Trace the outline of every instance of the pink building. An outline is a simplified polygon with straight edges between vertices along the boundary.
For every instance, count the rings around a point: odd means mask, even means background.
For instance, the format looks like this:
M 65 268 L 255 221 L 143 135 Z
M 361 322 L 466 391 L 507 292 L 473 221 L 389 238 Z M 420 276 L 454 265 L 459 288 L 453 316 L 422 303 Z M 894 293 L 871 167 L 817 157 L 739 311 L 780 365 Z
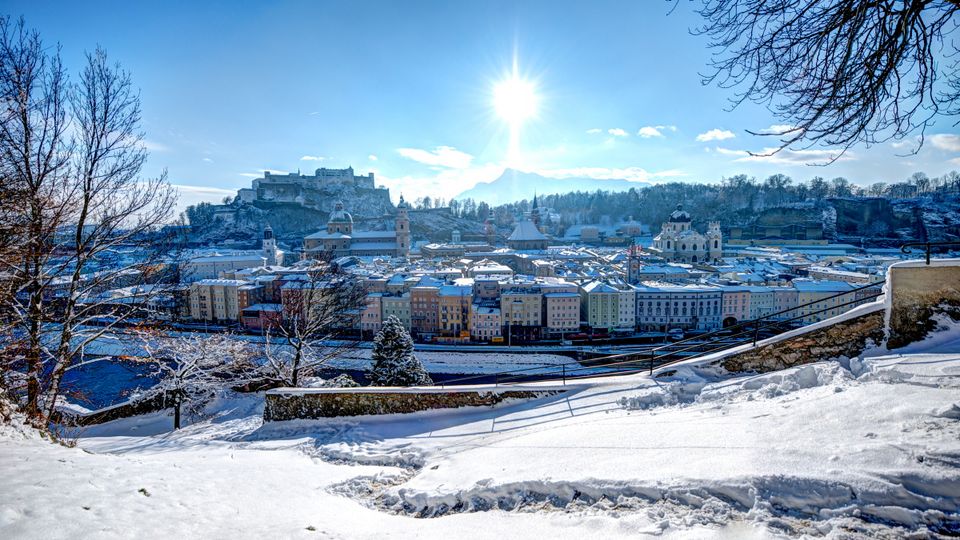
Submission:
M 723 291 L 722 304 L 722 325 L 726 327 L 750 320 L 751 298 L 750 288 L 745 286 L 725 286 L 721 287 Z
M 544 323 L 549 334 L 559 334 L 578 331 L 580 324 L 580 304 L 581 298 L 578 292 L 548 292 L 543 295 L 544 317 Z
M 382 293 L 369 293 L 366 297 L 365 308 L 361 311 L 360 322 L 360 330 L 365 333 L 375 334 L 381 329 L 382 323 Z
M 471 309 L 471 322 L 470 327 L 471 339 L 475 341 L 498 341 L 502 340 L 502 324 L 501 311 L 499 307 L 472 304 Z

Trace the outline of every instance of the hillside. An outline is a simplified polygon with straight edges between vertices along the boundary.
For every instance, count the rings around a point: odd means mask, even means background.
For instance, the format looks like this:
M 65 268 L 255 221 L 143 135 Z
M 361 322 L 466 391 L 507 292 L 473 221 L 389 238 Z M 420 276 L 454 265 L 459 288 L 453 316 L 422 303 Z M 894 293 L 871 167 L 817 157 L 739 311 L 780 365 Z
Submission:
M 10 430 L 0 431 L 0 537 L 39 537 L 53 529 L 62 537 L 108 537 L 135 530 L 150 536 L 203 537 L 290 537 L 379 538 L 386 529 L 401 537 L 458 538 L 515 537 L 606 538 L 654 535 L 664 538 L 687 537 L 765 538 L 782 536 L 923 538 L 960 532 L 957 458 L 960 454 L 956 371 L 960 368 L 955 339 L 931 341 L 894 355 L 880 349 L 850 361 L 817 363 L 761 375 L 731 375 L 707 366 L 688 365 L 654 380 L 644 375 L 582 381 L 567 395 L 501 405 L 380 417 L 262 423 L 262 396 L 226 395 L 186 428 L 171 434 L 169 417 L 159 412 L 88 428 L 79 433 L 78 448 L 66 448 Z
M 579 191 L 592 192 L 598 190 L 614 192 L 649 186 L 647 183 L 630 181 L 621 179 L 601 179 L 581 177 L 559 178 L 546 177 L 532 172 L 525 172 L 512 169 L 505 169 L 502 175 L 492 182 L 478 184 L 455 197 L 458 201 L 469 198 L 479 201 L 484 201 L 491 205 L 499 205 L 532 198 L 534 194 L 558 194 Z

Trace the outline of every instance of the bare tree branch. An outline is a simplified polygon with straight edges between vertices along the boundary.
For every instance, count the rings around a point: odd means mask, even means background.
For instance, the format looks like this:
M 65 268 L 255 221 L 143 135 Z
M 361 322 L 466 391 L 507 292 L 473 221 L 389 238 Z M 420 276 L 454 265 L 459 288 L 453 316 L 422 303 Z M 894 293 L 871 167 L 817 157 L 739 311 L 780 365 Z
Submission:
M 752 134 L 777 137 L 780 143 L 770 154 L 792 147 L 826 146 L 838 149 L 828 162 L 835 160 L 857 143 L 870 145 L 917 134 L 920 148 L 925 130 L 939 116 L 956 116 L 960 111 L 960 83 L 955 45 L 949 38 L 958 26 L 952 17 L 960 10 L 959 2 L 940 0 L 704 0 L 698 11 L 707 21 L 694 32 L 707 36 L 715 54 L 703 82 L 734 90 L 733 107 L 747 100 L 766 105 L 788 128 L 778 131 L 748 131 Z

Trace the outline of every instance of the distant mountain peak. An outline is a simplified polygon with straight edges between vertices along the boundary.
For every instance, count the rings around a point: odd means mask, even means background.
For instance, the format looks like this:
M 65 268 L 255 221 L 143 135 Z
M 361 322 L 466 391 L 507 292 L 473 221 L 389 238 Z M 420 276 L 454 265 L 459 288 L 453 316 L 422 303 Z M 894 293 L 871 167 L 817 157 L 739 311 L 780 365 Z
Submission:
M 600 190 L 616 192 L 637 188 L 648 187 L 648 183 L 631 181 L 623 179 L 603 179 L 584 177 L 557 178 L 544 176 L 534 172 L 523 171 L 511 168 L 505 168 L 501 175 L 492 182 L 476 184 L 473 188 L 467 190 L 454 197 L 460 200 L 468 198 L 486 202 L 493 206 L 533 198 L 534 194 L 542 195 L 560 194 L 578 191 L 593 191 Z

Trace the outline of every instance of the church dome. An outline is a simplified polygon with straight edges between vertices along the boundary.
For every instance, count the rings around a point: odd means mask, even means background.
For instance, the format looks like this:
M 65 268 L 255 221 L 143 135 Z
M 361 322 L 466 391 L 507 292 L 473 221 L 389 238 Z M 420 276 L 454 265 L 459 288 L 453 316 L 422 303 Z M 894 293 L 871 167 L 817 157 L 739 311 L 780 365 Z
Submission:
M 678 204 L 675 211 L 671 213 L 669 218 L 669 222 L 675 223 L 690 222 L 691 220 L 690 214 L 682 209 L 682 204 Z
M 402 194 L 400 196 L 399 202 L 397 205 L 397 209 L 408 209 L 409 207 L 404 198 Z
M 344 206 L 342 202 L 336 202 L 334 210 L 329 217 L 328 223 L 353 223 L 352 215 L 344 210 Z

